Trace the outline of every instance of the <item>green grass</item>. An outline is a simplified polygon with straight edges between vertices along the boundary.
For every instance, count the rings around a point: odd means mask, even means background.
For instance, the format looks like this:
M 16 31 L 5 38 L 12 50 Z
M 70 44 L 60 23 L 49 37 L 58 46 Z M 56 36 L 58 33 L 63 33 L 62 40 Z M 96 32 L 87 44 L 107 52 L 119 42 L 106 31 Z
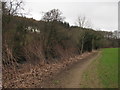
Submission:
M 81 87 L 86 88 L 117 88 L 118 86 L 118 48 L 107 48 L 100 50 L 102 51 L 98 57 L 98 58 L 93 61 L 88 67 L 83 74 L 82 82 L 80 83 L 82 83 Z
M 97 66 L 98 70 L 97 68 L 99 78 L 101 82 L 105 88 L 110 87 L 118 87 L 118 48 L 105 48 L 107 49 L 103 49 L 102 52 L 102 56 L 99 60 L 99 64 Z

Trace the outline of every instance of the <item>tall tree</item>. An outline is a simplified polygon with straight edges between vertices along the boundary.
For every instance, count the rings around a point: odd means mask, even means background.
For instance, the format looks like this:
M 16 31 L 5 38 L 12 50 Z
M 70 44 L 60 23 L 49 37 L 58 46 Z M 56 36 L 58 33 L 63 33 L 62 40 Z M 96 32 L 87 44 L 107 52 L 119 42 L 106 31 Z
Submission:
M 78 16 L 76 24 L 80 27 L 85 28 L 90 28 L 91 27 L 90 23 L 86 17 L 84 16 Z
M 62 13 L 59 9 L 53 9 L 49 11 L 44 13 L 43 17 L 42 18 L 43 21 L 62 21 L 66 18 L 62 16 L 61 17 Z
M 6 0 L 2 1 L 2 21 L 3 29 L 5 32 L 7 26 L 9 28 L 10 25 L 11 27 L 10 23 L 13 18 L 13 16 L 15 16 L 22 15 L 21 10 L 23 10 L 23 1 L 21 0 Z
M 84 28 L 90 28 L 91 26 L 89 22 L 85 16 L 78 16 L 76 24 L 79 26 L 77 27 Z M 81 44 L 81 49 L 80 53 L 82 54 L 83 52 L 84 46 L 86 35 L 86 30 L 82 29 L 83 30 L 84 30 L 81 34 L 80 32 L 81 40 L 80 38 Z
M 10 15 L 16 15 L 21 14 L 20 11 L 21 10 L 23 9 L 23 1 L 21 0 L 9 0 L 5 1 L 2 1 L 2 6 L 3 14 Z

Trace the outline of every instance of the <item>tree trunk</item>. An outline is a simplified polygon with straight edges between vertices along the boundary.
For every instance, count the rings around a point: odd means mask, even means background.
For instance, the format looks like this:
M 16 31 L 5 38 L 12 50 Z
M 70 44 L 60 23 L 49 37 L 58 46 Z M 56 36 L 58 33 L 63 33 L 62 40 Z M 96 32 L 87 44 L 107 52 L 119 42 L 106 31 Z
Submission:
M 82 39 L 81 51 L 81 55 L 83 53 L 84 41 L 84 36 Z
M 92 39 L 92 52 L 94 49 L 94 39 Z

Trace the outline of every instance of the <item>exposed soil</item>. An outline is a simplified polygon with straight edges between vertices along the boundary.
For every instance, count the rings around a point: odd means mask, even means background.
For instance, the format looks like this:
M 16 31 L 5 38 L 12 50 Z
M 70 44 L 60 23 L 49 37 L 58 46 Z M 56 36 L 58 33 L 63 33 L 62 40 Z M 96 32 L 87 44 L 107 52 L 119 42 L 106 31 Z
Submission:
M 94 52 L 92 53 L 88 53 L 91 54 L 87 56 L 87 57 L 83 55 L 84 56 L 77 57 L 77 59 L 82 59 L 72 65 L 68 67 L 68 68 L 63 71 L 62 71 L 53 78 L 48 81 L 47 82 L 46 84 L 45 82 L 43 87 L 56 88 L 80 88 L 81 84 L 84 84 L 80 82 L 82 81 L 81 80 L 83 72 L 87 69 L 85 68 L 88 68 L 89 64 L 91 64 L 91 62 L 93 62 L 99 55 L 99 53 L 98 52 Z

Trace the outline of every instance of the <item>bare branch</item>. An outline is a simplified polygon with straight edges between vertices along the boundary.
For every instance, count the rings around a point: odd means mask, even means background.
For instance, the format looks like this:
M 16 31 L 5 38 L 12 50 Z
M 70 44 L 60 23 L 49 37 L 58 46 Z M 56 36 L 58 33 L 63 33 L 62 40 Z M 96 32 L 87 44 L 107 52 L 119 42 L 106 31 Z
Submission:
M 90 28 L 91 27 L 90 23 L 85 16 L 78 16 L 76 24 L 80 27 L 85 28 Z
M 23 6 L 23 1 L 21 0 L 8 0 L 3 2 L 6 4 L 4 5 L 3 10 L 6 9 L 8 11 L 4 13 L 8 15 L 17 15 L 19 12 L 20 14 L 19 10 L 23 10 L 22 4 Z
M 53 20 L 59 21 L 63 21 L 65 18 L 61 16 L 62 12 L 58 9 L 53 9 L 49 11 L 44 13 L 43 17 L 42 18 L 43 21 L 55 21 Z

